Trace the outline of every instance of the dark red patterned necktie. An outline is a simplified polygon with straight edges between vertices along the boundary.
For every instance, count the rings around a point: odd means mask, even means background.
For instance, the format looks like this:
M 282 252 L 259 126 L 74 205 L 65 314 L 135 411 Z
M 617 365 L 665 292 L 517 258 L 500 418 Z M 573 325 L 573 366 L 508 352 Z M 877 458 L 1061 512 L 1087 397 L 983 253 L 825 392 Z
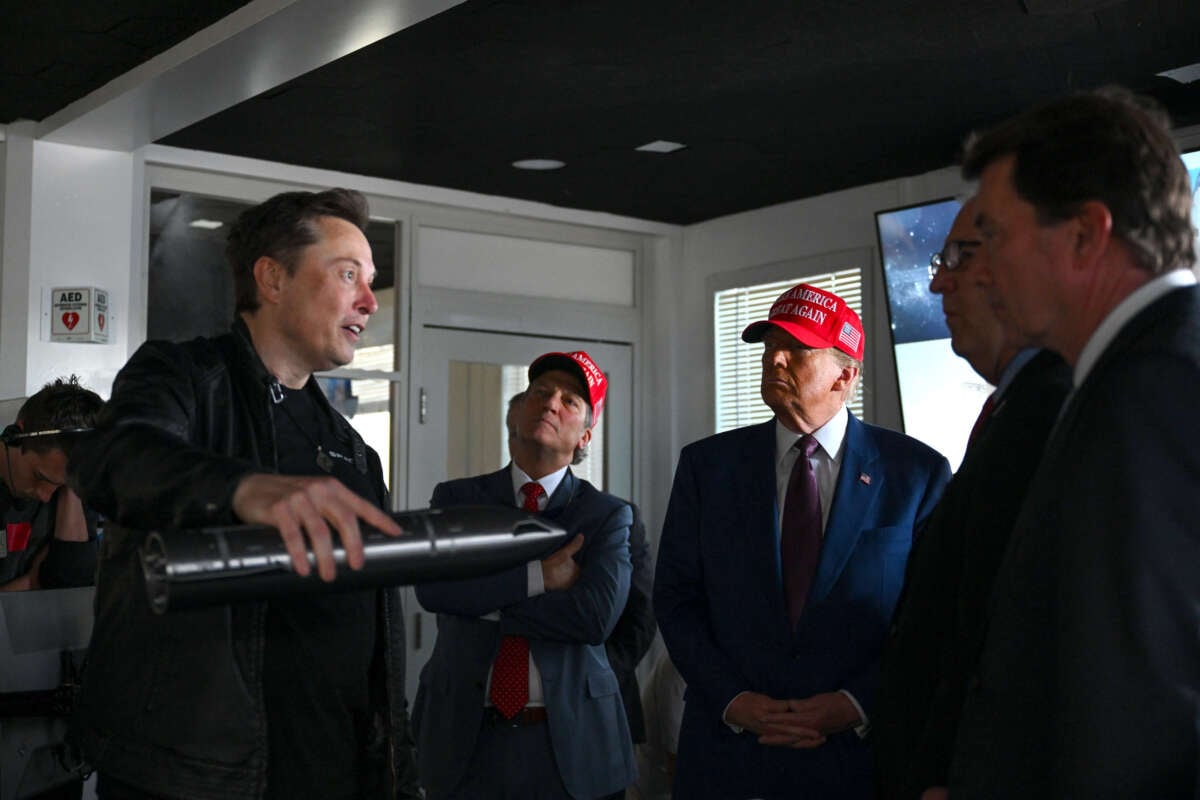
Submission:
M 800 438 L 794 446 L 799 452 L 790 476 L 785 496 L 783 517 L 781 523 L 780 552 L 785 603 L 791 625 L 794 630 L 802 614 L 815 574 L 821 546 L 822 518 L 815 473 L 809 460 L 820 445 L 810 434 Z
M 529 683 L 528 666 L 529 651 L 528 640 L 522 636 L 504 636 L 493 665 L 489 697 L 493 705 L 505 719 L 512 719 L 528 702 L 528 687 Z M 539 511 L 538 499 L 545 493 L 540 483 L 530 481 L 521 487 L 523 498 L 522 510 L 533 512 Z
M 995 408 L 995 393 L 993 392 L 985 401 L 969 435 L 968 442 L 968 447 L 974 443 L 981 433 L 985 423 L 990 417 Z

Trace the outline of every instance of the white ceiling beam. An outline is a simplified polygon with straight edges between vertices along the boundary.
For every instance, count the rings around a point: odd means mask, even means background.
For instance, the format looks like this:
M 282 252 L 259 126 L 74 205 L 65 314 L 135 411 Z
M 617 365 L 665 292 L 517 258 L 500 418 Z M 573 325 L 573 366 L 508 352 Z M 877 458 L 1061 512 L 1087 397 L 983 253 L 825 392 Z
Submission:
M 461 0 L 255 0 L 45 119 L 38 127 L 38 139 L 128 152 L 150 143 L 460 4 Z

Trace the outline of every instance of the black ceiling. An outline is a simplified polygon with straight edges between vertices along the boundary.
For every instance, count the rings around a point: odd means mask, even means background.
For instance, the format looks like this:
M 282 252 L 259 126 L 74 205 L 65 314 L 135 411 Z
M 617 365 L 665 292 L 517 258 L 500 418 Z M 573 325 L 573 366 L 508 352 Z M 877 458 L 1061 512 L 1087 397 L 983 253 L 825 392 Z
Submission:
M 919 173 L 952 163 L 963 134 L 1037 100 L 1114 81 L 1157 95 L 1180 125 L 1200 123 L 1200 82 L 1184 86 L 1154 74 L 1200 61 L 1200 3 L 1195 0 L 979 0 L 975 2 L 856 0 L 822 2 L 639 0 L 472 0 L 164 138 L 167 144 L 678 223 L 688 223 L 851 186 Z M 46 115 L 49 98 L 11 90 L 14 72 L 5 57 L 0 96 L 0 117 Z M 562 170 L 538 173 L 514 170 L 509 163 L 532 156 L 567 161 Z M 161 3 L 112 0 L 142 25 Z M 664 156 L 633 150 L 658 138 L 683 142 L 688 148 Z M 191 22 L 239 3 L 182 3 Z
M 169 48 L 246 4 L 246 0 L 67 0 L 46 0 L 36 3 L 10 2 L 0 1 L 0 105 L 0 125 L 19 119 L 41 120 Z

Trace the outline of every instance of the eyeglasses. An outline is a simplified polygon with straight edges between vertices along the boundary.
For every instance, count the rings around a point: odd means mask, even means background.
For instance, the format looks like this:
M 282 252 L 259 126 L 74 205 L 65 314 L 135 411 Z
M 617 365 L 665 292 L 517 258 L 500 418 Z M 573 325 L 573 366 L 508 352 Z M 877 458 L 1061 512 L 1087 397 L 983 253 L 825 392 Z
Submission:
M 930 280 L 934 279 L 938 273 L 942 271 L 953 272 L 960 267 L 964 256 L 969 249 L 981 246 L 982 242 L 978 240 L 966 240 L 957 239 L 947 241 L 942 251 L 931 255 L 928 269 Z

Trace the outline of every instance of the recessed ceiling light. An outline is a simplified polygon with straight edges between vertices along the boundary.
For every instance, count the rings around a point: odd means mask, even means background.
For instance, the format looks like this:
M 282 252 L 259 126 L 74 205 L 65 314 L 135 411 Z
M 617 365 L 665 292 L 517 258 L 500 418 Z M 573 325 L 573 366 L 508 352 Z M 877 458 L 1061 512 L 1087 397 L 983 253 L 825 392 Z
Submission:
M 190 222 L 188 226 L 208 230 L 214 230 L 223 226 L 223 222 L 215 220 L 201 219 L 197 219 Z
M 512 162 L 512 166 L 517 169 L 534 170 L 542 171 L 559 169 L 565 166 L 565 162 L 559 160 L 549 159 L 534 158 L 530 159 L 524 159 Z
M 635 148 L 637 151 L 659 153 L 670 153 L 684 148 L 687 146 L 681 143 L 663 140 L 656 140 Z

